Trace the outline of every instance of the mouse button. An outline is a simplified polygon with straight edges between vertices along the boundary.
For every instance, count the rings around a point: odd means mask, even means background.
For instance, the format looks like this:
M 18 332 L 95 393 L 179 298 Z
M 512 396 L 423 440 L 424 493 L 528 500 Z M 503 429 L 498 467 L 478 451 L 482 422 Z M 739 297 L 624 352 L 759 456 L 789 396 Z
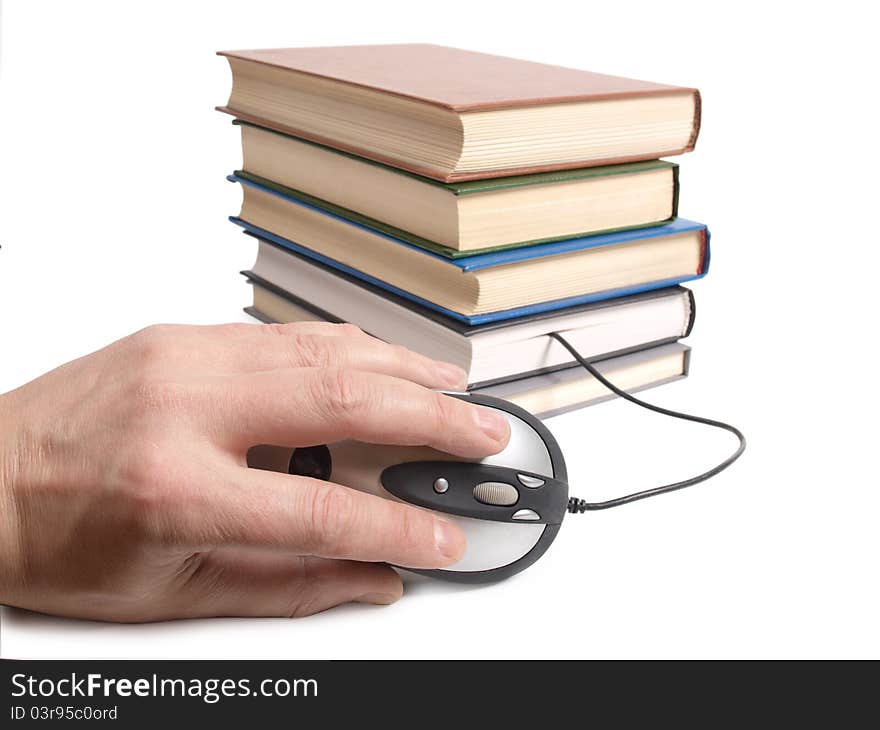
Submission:
M 473 488 L 473 495 L 476 500 L 487 505 L 504 506 L 513 506 L 519 499 L 519 492 L 513 485 L 502 482 L 488 481 L 479 483 Z
M 510 439 L 506 448 L 499 453 L 482 459 L 481 463 L 489 465 L 502 466 L 518 470 L 550 476 L 554 474 L 552 458 L 546 444 L 538 432 L 522 419 L 513 414 L 502 411 L 507 419 L 510 426 Z
M 482 571 L 491 571 L 515 563 L 531 552 L 547 532 L 547 526 L 539 522 L 493 522 L 465 517 L 452 516 L 448 518 L 463 531 L 466 538 L 466 549 L 461 559 L 449 567 L 443 577 L 451 577 L 471 574 L 476 577 Z
M 379 476 L 379 483 L 386 492 L 403 501 L 445 513 L 491 521 L 510 522 L 511 507 L 519 502 L 522 495 L 516 487 L 516 471 L 502 467 L 486 465 L 476 462 L 426 461 L 400 463 L 385 468 Z M 545 490 L 529 490 L 530 501 L 522 506 L 533 507 L 542 511 L 540 493 Z
M 473 462 L 427 461 L 401 463 L 385 468 L 378 477 L 378 483 L 387 493 L 404 502 L 450 514 L 490 521 L 520 523 L 523 519 L 513 519 L 515 509 L 529 509 L 539 516 L 530 518 L 534 521 L 549 524 L 557 524 L 562 521 L 567 507 L 568 497 L 568 484 L 548 476 L 540 489 L 516 488 L 519 470 Z M 438 481 L 442 489 L 445 483 L 445 491 L 437 491 Z
M 524 486 L 531 489 L 536 489 L 542 487 L 546 482 L 546 480 L 523 474 L 517 474 L 518 481 Z
M 522 521 L 537 521 L 541 519 L 537 512 L 531 509 L 520 509 L 513 514 L 512 519 Z

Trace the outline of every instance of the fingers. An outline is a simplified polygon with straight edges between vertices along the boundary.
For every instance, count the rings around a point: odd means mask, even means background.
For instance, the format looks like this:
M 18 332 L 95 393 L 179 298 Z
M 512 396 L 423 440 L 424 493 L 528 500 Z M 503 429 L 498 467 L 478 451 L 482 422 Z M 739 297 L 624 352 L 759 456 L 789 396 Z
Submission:
M 220 546 L 270 549 L 295 554 L 373 562 L 386 562 L 406 567 L 437 568 L 448 566 L 461 558 L 465 548 L 465 538 L 456 526 L 432 512 L 319 480 L 238 467 L 229 467 L 228 482 L 215 488 L 210 501 L 203 503 L 198 510 L 180 510 L 175 518 L 177 531 L 193 549 L 206 550 Z
M 466 374 L 462 369 L 449 363 L 437 361 L 397 345 L 389 344 L 368 335 L 354 325 L 320 322 L 300 322 L 287 324 L 267 325 L 231 324 L 208 326 L 162 326 L 149 328 L 138 335 L 153 348 L 163 347 L 171 357 L 190 364 L 195 356 L 209 374 L 231 374 L 290 368 L 335 366 L 374 371 L 408 379 L 431 388 L 462 389 L 466 386 Z
M 403 590 L 400 577 L 387 565 L 294 556 L 269 555 L 256 552 L 223 550 L 213 552 L 197 562 L 185 575 L 185 584 L 176 592 L 177 602 L 176 610 L 183 616 L 192 617 L 246 616 L 251 617 L 303 617 L 349 602 L 389 604 L 399 599 Z
M 320 332 L 309 331 L 287 334 L 266 339 L 256 348 L 248 348 L 245 372 L 306 367 L 335 367 L 362 370 L 386 374 L 409 380 L 431 388 L 464 389 L 467 384 L 466 374 L 462 369 L 449 363 L 437 361 L 398 345 L 392 345 L 362 333 L 358 336 L 328 336 Z
M 192 371 L 195 365 L 203 374 L 230 374 L 265 369 L 254 367 L 254 358 L 265 350 L 278 349 L 278 344 L 296 336 L 305 337 L 313 336 L 370 339 L 358 327 L 322 322 L 303 322 L 286 325 L 264 325 L 237 323 L 201 326 L 164 324 L 149 326 L 114 344 L 132 348 L 140 359 L 148 358 L 166 364 L 185 366 Z
M 301 368 L 296 370 L 263 372 L 239 376 L 223 382 L 223 397 L 217 399 L 211 418 L 231 446 L 244 449 L 259 443 L 307 446 L 350 438 L 371 443 L 403 445 L 425 445 L 460 456 L 479 457 L 497 453 L 506 446 L 510 433 L 508 421 L 501 413 L 435 392 L 411 382 L 381 374 L 336 368 Z

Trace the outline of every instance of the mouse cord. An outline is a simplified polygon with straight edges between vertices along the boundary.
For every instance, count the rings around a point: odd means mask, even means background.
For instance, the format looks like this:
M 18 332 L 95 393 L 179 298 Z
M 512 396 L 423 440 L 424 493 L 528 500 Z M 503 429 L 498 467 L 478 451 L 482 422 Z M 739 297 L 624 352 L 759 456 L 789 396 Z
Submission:
M 620 397 L 644 408 L 671 417 L 694 422 L 726 430 L 735 435 L 739 441 L 739 446 L 733 454 L 716 466 L 701 474 L 681 481 L 641 491 L 607 501 L 592 503 L 574 497 L 570 498 L 567 509 L 571 513 L 583 513 L 587 511 L 608 509 L 651 497 L 689 487 L 702 482 L 716 475 L 734 463 L 745 452 L 746 440 L 742 432 L 732 425 L 720 421 L 667 409 L 641 400 L 614 385 L 606 378 L 573 347 L 561 334 L 555 333 L 548 333 L 561 344 L 575 359 L 583 367 L 605 387 Z

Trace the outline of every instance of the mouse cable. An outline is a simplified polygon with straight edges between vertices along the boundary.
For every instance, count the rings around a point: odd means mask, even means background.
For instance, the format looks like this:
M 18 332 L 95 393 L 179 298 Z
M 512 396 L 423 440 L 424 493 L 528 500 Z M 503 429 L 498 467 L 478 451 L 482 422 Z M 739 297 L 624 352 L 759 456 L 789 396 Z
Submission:
M 701 474 L 681 481 L 641 491 L 610 500 L 592 503 L 575 497 L 570 498 L 568 504 L 568 512 L 573 513 L 607 509 L 678 490 L 698 484 L 716 475 L 734 463 L 745 452 L 746 440 L 742 432 L 734 426 L 720 421 L 667 409 L 641 400 L 614 385 L 606 378 L 589 362 L 560 334 L 554 332 L 548 334 L 560 343 L 575 359 L 583 367 L 605 387 L 620 397 L 644 408 L 671 417 L 694 422 L 722 429 L 734 434 L 739 439 L 739 446 L 733 454 L 716 466 Z

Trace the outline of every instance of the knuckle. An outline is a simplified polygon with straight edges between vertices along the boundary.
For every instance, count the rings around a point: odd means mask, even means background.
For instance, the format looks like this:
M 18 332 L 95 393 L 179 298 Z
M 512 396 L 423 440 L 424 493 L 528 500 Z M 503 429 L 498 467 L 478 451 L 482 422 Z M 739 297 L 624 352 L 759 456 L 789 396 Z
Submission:
M 125 456 L 121 471 L 123 482 L 129 486 L 133 495 L 146 506 L 151 507 L 156 506 L 158 499 L 175 480 L 178 472 L 176 455 L 167 443 L 142 441 L 131 448 Z
M 388 351 L 392 360 L 399 364 L 405 364 L 415 360 L 414 353 L 404 346 L 397 344 L 390 344 L 388 347 Z
M 296 331 L 300 323 L 264 323 L 257 325 L 261 332 L 275 336 L 284 336 L 289 335 Z
M 348 488 L 337 485 L 324 485 L 312 490 L 305 501 L 303 518 L 305 527 L 304 542 L 303 548 L 310 554 L 325 554 L 329 552 L 338 552 L 348 537 L 354 522 L 356 504 L 353 496 Z
M 332 326 L 341 336 L 360 336 L 364 334 L 363 330 L 359 327 L 350 323 L 345 322 L 343 323 L 334 323 Z
M 343 369 L 336 368 L 325 370 L 323 380 L 323 395 L 326 406 L 334 417 L 343 420 L 350 419 L 358 413 L 363 410 L 369 399 L 369 395 L 361 380 L 354 371 Z
M 180 475 L 175 454 L 166 444 L 142 444 L 128 453 L 120 470 L 121 481 L 125 486 L 125 495 L 133 516 L 132 528 L 127 533 L 129 539 L 170 544 L 179 537 L 179 531 L 175 529 L 176 519 L 180 512 L 178 495 Z
M 328 342 L 330 338 L 308 334 L 295 334 L 291 341 L 291 358 L 295 366 L 323 366 L 331 364 L 330 352 L 333 346 Z
M 426 515 L 409 508 L 403 508 L 398 518 L 397 523 L 399 532 L 396 541 L 395 548 L 401 548 L 408 554 L 412 554 L 424 548 L 426 544 L 426 535 L 433 541 L 433 530 L 427 529 L 426 524 L 429 519 Z
M 314 566 L 318 559 L 311 556 L 299 556 L 299 574 L 297 579 L 291 587 L 291 599 L 286 608 L 284 615 L 290 618 L 299 618 L 309 616 L 319 611 L 318 602 L 320 598 L 321 588 L 320 580 L 315 573 Z
M 448 429 L 455 425 L 459 418 L 459 410 L 455 401 L 447 396 L 429 391 L 429 396 L 427 406 L 429 417 L 434 426 L 439 429 Z
M 252 333 L 254 329 L 263 326 L 259 324 L 239 323 L 232 322 L 214 325 L 209 325 L 206 329 L 212 333 L 225 337 L 236 337 Z
M 150 365 L 166 360 L 172 350 L 172 343 L 179 326 L 164 324 L 155 324 L 142 329 L 130 336 L 130 343 L 133 347 L 139 362 L 143 365 Z
M 300 594 L 285 614 L 286 617 L 293 619 L 308 617 L 320 612 L 323 608 L 319 602 L 319 595 L 314 588 L 308 588 L 301 596 Z
M 329 331 L 335 325 L 327 322 L 296 321 L 292 322 L 271 322 L 244 326 L 252 326 L 258 328 L 259 333 L 272 337 L 276 337 L 280 336 L 287 337 L 299 333 L 320 330 L 325 330 Z
M 308 330 L 304 322 L 265 322 L 267 323 L 255 325 L 260 328 L 260 332 L 272 338 L 283 337 L 289 337 Z
M 146 492 L 145 488 L 151 483 L 154 471 L 155 453 L 154 449 L 146 448 L 143 444 L 139 444 L 131 449 L 125 459 L 121 469 L 121 476 L 124 482 L 133 488 L 135 494 L 141 496 Z

